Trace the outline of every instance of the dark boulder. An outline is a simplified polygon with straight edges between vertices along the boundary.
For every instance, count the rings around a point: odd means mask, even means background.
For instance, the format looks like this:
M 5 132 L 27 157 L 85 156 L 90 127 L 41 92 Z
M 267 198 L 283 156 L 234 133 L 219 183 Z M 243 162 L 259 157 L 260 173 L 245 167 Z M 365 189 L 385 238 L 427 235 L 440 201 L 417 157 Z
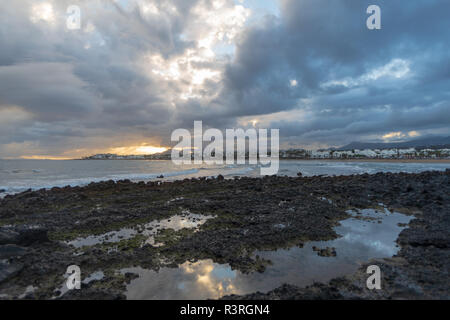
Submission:
M 313 251 L 317 252 L 318 255 L 322 257 L 335 257 L 336 255 L 336 251 L 334 247 L 326 247 L 325 249 L 321 249 L 315 246 L 312 247 Z
M 78 290 L 71 290 L 58 299 L 63 300 L 125 300 L 126 296 L 123 294 L 115 292 L 110 290 L 104 289 L 96 289 L 89 287 Z
M 15 257 L 24 255 L 26 253 L 27 249 L 13 244 L 8 244 L 6 245 L 0 245 L 0 259 L 7 259 Z
M 0 283 L 16 275 L 23 269 L 23 265 L 17 263 L 13 264 L 2 262 L 0 262 Z
M 49 242 L 47 229 L 46 229 L 39 227 L 22 227 L 18 229 L 19 235 L 19 242 L 18 244 L 27 246 L 36 243 L 42 243 Z
M 0 228 L 0 245 L 11 244 L 13 244 L 18 243 L 19 235 L 19 234 L 20 233 L 16 232 L 10 228 Z
M 42 243 L 49 242 L 47 229 L 39 227 L 33 226 L 20 226 L 15 228 L 0 228 L 0 245 L 11 244 L 27 246 L 37 243 Z

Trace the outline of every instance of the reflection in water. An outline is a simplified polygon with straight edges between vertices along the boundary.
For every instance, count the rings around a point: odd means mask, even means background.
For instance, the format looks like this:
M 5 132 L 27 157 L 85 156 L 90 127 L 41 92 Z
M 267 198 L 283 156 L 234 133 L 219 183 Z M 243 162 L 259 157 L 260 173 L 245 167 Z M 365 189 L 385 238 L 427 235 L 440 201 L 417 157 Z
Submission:
M 88 284 L 93 281 L 98 281 L 103 279 L 105 275 L 104 275 L 103 271 L 99 270 L 94 272 L 87 277 L 83 280 L 80 282 L 83 284 Z M 63 275 L 65 279 L 60 288 L 56 289 L 55 288 L 55 293 L 57 293 L 57 295 L 53 296 L 52 299 L 60 298 L 70 290 L 67 286 L 67 279 L 69 275 L 67 273 Z
M 162 268 L 157 272 L 140 268 L 133 268 L 121 269 L 123 273 L 130 272 L 139 274 L 139 278 L 135 279 L 127 286 L 127 299 L 200 299 L 217 298 L 230 294 L 246 294 L 258 291 L 266 292 L 286 283 L 302 286 L 309 285 L 316 281 L 325 282 L 339 276 L 350 274 L 356 271 L 361 263 L 374 258 L 390 257 L 398 251 L 395 241 L 403 228 L 397 225 L 401 223 L 409 223 L 411 218 L 401 214 L 367 209 L 357 212 L 350 212 L 354 217 L 343 221 L 336 230 L 342 237 L 331 241 L 309 242 L 302 248 L 295 247 L 285 250 L 254 252 L 261 257 L 272 261 L 273 265 L 267 267 L 264 273 L 243 274 L 237 270 L 232 270 L 228 264 L 223 265 L 215 263 L 210 260 L 204 260 L 193 263 L 186 262 L 177 268 Z M 330 247 L 336 248 L 337 257 L 322 257 L 312 250 L 313 245 L 321 248 Z
M 191 229 L 197 228 L 209 219 L 213 218 L 213 216 L 206 216 L 192 213 L 185 209 L 180 215 L 175 215 L 167 219 L 157 221 L 153 221 L 143 225 L 140 225 L 134 228 L 123 228 L 117 231 L 113 231 L 99 235 L 91 235 L 87 237 L 81 237 L 67 243 L 77 248 L 85 246 L 91 246 L 102 243 L 111 243 L 118 242 L 122 240 L 132 238 L 139 234 L 141 234 L 149 238 L 144 242 L 151 245 L 157 246 L 154 241 L 154 237 L 160 230 L 167 229 L 172 229 L 176 231 L 186 228 Z
M 228 265 L 222 265 L 214 263 L 210 260 L 203 260 L 195 263 L 191 263 L 187 262 L 181 265 L 177 269 L 163 268 L 158 272 L 147 270 L 140 268 L 127 268 L 120 271 L 124 273 L 130 272 L 139 274 L 139 278 L 132 281 L 127 294 L 127 299 L 199 299 L 218 298 L 224 295 L 236 292 L 235 283 L 237 272 L 232 270 Z

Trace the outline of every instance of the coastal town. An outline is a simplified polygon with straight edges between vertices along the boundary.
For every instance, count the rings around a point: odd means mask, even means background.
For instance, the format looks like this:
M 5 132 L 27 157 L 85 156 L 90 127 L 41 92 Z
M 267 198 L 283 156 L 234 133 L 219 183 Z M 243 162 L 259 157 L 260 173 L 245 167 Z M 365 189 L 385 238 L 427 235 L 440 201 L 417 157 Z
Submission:
M 280 150 L 279 155 L 280 159 L 298 159 L 303 160 L 326 159 L 338 159 L 342 160 L 351 159 L 415 159 L 419 160 L 426 159 L 450 159 L 450 148 L 445 148 L 427 147 L 425 148 L 400 148 L 378 149 L 362 149 L 342 150 L 326 149 L 316 150 L 294 149 Z M 171 149 L 164 152 L 150 155 L 121 155 L 108 153 L 104 154 L 97 154 L 82 158 L 82 160 L 171 160 Z
M 450 158 L 450 148 L 423 148 L 425 149 L 417 148 L 409 148 L 405 149 L 399 148 L 391 148 L 389 149 L 365 149 L 361 150 L 357 149 L 347 150 L 323 150 L 311 151 L 299 149 L 291 149 L 283 151 L 280 151 L 280 158 L 283 159 L 446 159 Z

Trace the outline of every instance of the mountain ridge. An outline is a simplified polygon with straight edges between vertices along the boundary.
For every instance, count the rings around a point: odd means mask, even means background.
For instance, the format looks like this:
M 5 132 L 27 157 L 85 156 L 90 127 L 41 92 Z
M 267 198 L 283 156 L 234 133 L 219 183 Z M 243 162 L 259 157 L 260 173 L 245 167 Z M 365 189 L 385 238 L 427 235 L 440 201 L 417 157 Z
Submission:
M 443 136 L 434 136 L 432 137 L 426 137 L 407 141 L 397 142 L 352 142 L 344 146 L 336 148 L 331 148 L 328 150 L 340 150 L 345 151 L 355 149 L 381 149 L 402 148 L 425 147 L 435 147 L 439 146 L 450 147 L 450 136 L 445 137 Z

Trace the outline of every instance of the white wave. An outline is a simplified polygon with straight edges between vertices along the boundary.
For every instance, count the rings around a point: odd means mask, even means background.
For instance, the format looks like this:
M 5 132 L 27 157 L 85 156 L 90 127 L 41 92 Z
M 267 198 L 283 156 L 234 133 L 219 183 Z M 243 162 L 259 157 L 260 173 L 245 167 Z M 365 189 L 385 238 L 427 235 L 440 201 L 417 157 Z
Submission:
M 102 180 L 109 180 L 109 179 L 117 181 L 117 180 L 128 179 L 136 181 L 137 180 L 148 180 L 157 178 L 161 176 L 166 177 L 171 177 L 188 175 L 198 173 L 200 169 L 190 169 L 188 170 L 179 171 L 165 172 L 164 172 L 144 174 L 138 173 L 140 174 L 129 174 L 111 175 L 101 179 Z
M 65 179 L 58 179 L 58 176 L 51 180 L 28 180 L 22 181 L 20 185 L 8 186 L 0 186 L 0 190 L 6 190 L 0 194 L 0 197 L 4 197 L 5 195 L 19 193 L 28 190 L 50 189 L 54 187 L 60 187 L 71 186 L 71 187 L 88 185 L 90 183 L 111 180 L 115 181 L 127 179 L 134 181 L 143 181 L 155 179 L 161 176 L 167 177 L 186 176 L 193 174 L 198 173 L 199 169 L 191 169 L 187 170 L 144 174 L 130 174 L 108 175 L 101 177 L 89 177 Z

